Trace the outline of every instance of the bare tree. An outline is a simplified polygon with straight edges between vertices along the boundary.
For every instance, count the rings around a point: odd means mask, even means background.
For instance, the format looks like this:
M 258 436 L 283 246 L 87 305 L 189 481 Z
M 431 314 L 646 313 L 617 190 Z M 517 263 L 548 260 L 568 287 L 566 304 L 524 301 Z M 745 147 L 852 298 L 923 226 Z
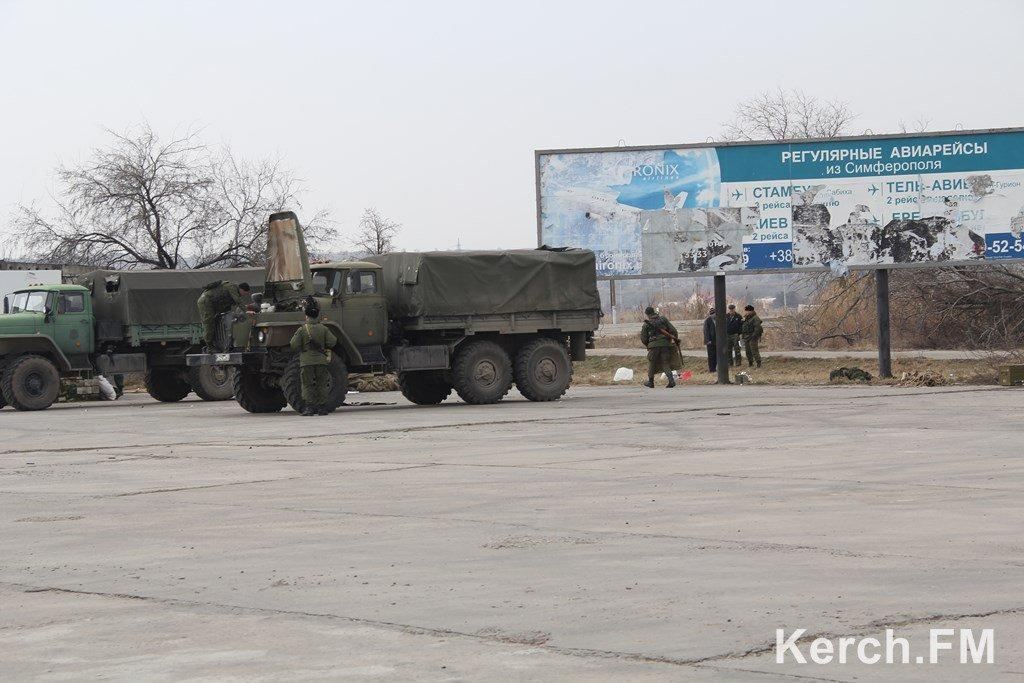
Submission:
M 394 240 L 401 228 L 401 224 L 383 217 L 376 209 L 371 207 L 365 210 L 358 226 L 358 232 L 352 244 L 359 250 L 368 255 L 387 254 L 395 249 Z
M 780 88 L 775 91 L 765 91 L 738 104 L 732 121 L 724 124 L 723 139 L 733 141 L 802 139 L 807 138 L 829 138 L 841 136 L 856 117 L 847 103 L 840 101 L 824 101 L 797 89 L 787 90 Z
M 162 269 L 242 266 L 262 262 L 267 215 L 274 210 L 299 207 L 299 184 L 276 160 L 252 163 L 238 160 L 227 148 L 216 153 L 205 145 L 194 130 L 164 140 L 146 124 L 126 133 L 109 132 L 109 145 L 94 150 L 86 162 L 72 166 L 62 165 L 55 171 L 60 191 L 53 197 L 54 207 L 47 212 L 35 204 L 18 206 L 14 217 L 15 245 L 32 258 L 54 262 L 83 264 L 115 269 L 150 268 Z M 324 215 L 316 213 L 306 233 L 313 244 L 332 236 Z

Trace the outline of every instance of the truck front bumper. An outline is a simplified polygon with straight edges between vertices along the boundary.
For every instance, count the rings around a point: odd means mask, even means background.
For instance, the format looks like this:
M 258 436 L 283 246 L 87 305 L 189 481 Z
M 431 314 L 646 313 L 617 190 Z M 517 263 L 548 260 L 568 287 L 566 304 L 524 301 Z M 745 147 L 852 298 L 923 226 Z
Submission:
M 214 365 L 219 366 L 262 366 L 266 357 L 266 353 L 262 351 L 232 351 L 202 354 L 186 354 L 186 366 L 191 367 Z

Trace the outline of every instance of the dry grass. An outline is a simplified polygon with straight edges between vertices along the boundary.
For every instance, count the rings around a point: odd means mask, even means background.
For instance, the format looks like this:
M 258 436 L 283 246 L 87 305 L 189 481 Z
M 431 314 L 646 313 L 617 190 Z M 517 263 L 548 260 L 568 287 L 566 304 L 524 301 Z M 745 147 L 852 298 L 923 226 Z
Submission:
M 916 373 L 940 379 L 942 383 L 956 385 L 989 385 L 997 383 L 997 371 L 990 361 L 982 360 L 942 360 L 922 358 L 893 359 L 894 379 L 882 380 L 877 378 L 878 370 L 877 362 L 854 358 L 810 359 L 783 357 L 771 357 L 766 359 L 762 368 L 733 368 L 733 377 L 738 370 L 749 374 L 751 383 L 770 385 L 829 385 L 829 371 L 839 367 L 859 367 L 875 376 L 870 385 L 900 385 L 903 373 Z M 634 384 L 646 380 L 646 359 L 641 357 L 626 357 L 591 355 L 585 362 L 575 365 L 573 383 L 579 385 L 596 385 L 631 384 L 613 382 L 612 378 L 617 367 L 627 367 L 635 372 Z M 702 359 L 684 358 L 684 369 L 693 372 L 693 378 L 681 384 L 714 384 L 716 376 L 708 372 Z M 855 382 L 840 382 L 847 384 L 863 384 Z

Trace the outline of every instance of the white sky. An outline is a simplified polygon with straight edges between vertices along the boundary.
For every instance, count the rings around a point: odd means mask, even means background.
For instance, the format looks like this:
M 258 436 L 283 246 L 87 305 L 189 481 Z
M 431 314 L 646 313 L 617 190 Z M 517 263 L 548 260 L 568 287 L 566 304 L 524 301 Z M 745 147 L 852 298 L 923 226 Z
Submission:
M 55 164 L 78 160 L 103 139 L 103 127 L 121 130 L 144 119 L 160 132 L 202 125 L 208 142 L 228 142 L 243 156 L 281 155 L 307 184 L 306 208 L 330 207 L 341 231 L 351 233 L 364 207 L 373 206 L 405 226 L 398 245 L 407 249 L 533 247 L 535 242 L 534 148 L 699 142 L 719 134 L 737 101 L 770 87 L 798 87 L 819 97 L 846 99 L 860 115 L 854 131 L 886 132 L 924 116 L 934 129 L 1024 126 L 1020 28 L 1024 20 L 1024 2 L 991 0 L 912 2 L 599 2 L 352 2 L 22 1 L 0 0 L 0 119 L 4 130 L 0 176 L 0 232 L 16 203 L 46 198 Z

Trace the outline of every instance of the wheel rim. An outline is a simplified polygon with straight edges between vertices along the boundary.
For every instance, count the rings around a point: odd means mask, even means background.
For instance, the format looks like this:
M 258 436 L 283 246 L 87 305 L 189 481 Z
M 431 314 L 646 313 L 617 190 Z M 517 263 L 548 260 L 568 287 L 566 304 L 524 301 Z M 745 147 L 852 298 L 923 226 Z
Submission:
M 212 366 L 212 370 L 210 374 L 210 378 L 215 385 L 219 387 L 223 387 L 227 385 L 231 382 L 231 378 L 229 372 L 226 367 L 220 366 Z
M 27 394 L 34 398 L 37 398 L 43 395 L 45 388 L 45 380 L 41 374 L 37 372 L 31 372 L 25 377 L 23 385 Z
M 542 385 L 552 385 L 558 380 L 558 367 L 553 358 L 545 357 L 540 360 L 535 367 L 533 375 L 536 382 Z
M 496 383 L 498 374 L 498 369 L 494 363 L 490 360 L 485 359 L 477 363 L 473 373 L 474 380 L 477 384 L 483 387 L 490 387 Z

